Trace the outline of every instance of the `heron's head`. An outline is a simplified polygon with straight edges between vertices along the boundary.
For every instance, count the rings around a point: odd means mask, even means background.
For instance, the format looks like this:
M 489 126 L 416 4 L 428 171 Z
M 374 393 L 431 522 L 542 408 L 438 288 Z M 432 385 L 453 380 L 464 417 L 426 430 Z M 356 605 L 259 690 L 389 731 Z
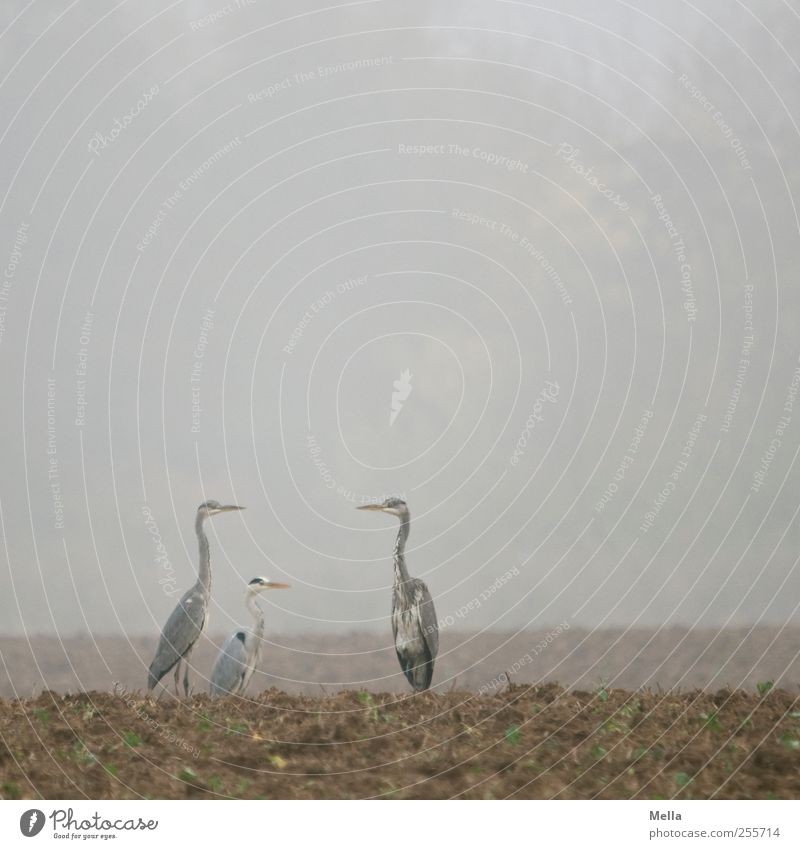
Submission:
M 383 503 L 368 504 L 360 506 L 356 509 L 385 512 L 396 516 L 403 520 L 409 519 L 409 511 L 406 502 L 397 497 L 391 497 L 386 499 Z
M 235 505 L 223 505 L 214 500 L 208 500 L 200 505 L 198 509 L 198 514 L 201 514 L 205 517 L 213 516 L 219 513 L 242 510 L 246 508 Z
M 287 589 L 291 587 L 288 584 L 271 581 L 263 577 L 256 577 L 249 582 L 247 589 L 249 593 L 258 593 L 270 589 Z

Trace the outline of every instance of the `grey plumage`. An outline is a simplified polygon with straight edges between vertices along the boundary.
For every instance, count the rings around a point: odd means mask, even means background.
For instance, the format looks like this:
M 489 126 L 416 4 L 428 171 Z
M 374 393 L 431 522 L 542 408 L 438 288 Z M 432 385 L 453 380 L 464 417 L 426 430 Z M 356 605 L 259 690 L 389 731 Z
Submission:
M 148 691 L 153 689 L 168 672 L 174 668 L 176 692 L 178 691 L 178 683 L 181 661 L 186 660 L 184 687 L 188 696 L 188 662 L 195 643 L 204 629 L 208 605 L 208 596 L 203 587 L 198 583 L 184 594 L 166 622 L 153 660 L 150 666 L 148 676 Z
M 175 695 L 179 694 L 179 679 L 181 664 L 185 664 L 183 683 L 185 696 L 189 695 L 189 661 L 196 642 L 206 625 L 211 587 L 211 571 L 209 545 L 203 526 L 204 520 L 218 513 L 244 509 L 235 505 L 221 505 L 215 501 L 208 501 L 200 505 L 196 515 L 195 526 L 199 547 L 199 571 L 197 583 L 183 595 L 164 626 L 154 658 L 149 668 L 147 691 L 152 691 L 165 675 L 174 668 Z
M 421 691 L 429 688 L 433 677 L 434 663 L 438 653 L 438 625 L 432 598 L 426 585 L 420 579 L 409 578 L 400 590 L 396 584 L 393 593 L 391 618 L 397 656 L 404 674 L 415 691 Z
M 247 685 L 260 655 L 260 651 L 257 647 L 253 663 L 248 672 L 248 653 L 245 647 L 247 632 L 239 631 L 230 637 L 221 651 L 216 661 L 211 675 L 210 694 L 214 696 L 237 694 L 243 692 Z M 256 639 L 260 642 L 262 636 L 258 635 Z
M 231 635 L 218 656 L 211 673 L 210 692 L 211 696 L 240 695 L 244 693 L 259 661 L 264 631 L 264 617 L 263 612 L 255 600 L 257 594 L 266 589 L 286 589 L 288 585 L 270 581 L 264 578 L 254 578 L 248 585 L 244 602 L 254 619 L 254 626 L 251 630 L 243 629 L 238 630 Z
M 404 551 L 410 528 L 410 513 L 405 502 L 398 498 L 389 498 L 383 504 L 365 505 L 358 509 L 375 510 L 389 513 L 401 519 L 394 551 L 394 581 L 391 620 L 397 656 L 404 674 L 415 691 L 427 690 L 430 686 L 439 645 L 438 627 L 433 600 L 427 587 L 422 580 L 410 577 L 405 562 Z

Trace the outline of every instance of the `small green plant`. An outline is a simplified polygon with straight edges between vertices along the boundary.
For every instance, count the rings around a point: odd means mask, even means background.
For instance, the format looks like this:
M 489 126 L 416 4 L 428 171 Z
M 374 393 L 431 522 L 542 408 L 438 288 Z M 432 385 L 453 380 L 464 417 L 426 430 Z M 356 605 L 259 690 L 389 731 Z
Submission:
M 1 786 L 3 797 L 10 799 L 19 799 L 21 795 L 21 791 L 19 786 L 16 782 L 10 781 L 6 781 Z
M 604 747 L 600 745 L 595 745 L 590 751 L 591 756 L 596 760 L 600 760 L 605 757 L 608 753 Z
M 209 778 L 207 783 L 210 790 L 215 793 L 222 793 L 223 782 L 218 776 L 213 776 Z
M 103 764 L 103 770 L 108 774 L 113 777 L 117 777 L 118 771 L 116 766 L 112 764 Z
M 136 732 L 128 730 L 123 736 L 123 743 L 130 748 L 134 748 L 139 746 L 142 744 L 142 740 Z
M 609 693 L 605 686 L 601 685 L 596 692 L 597 699 L 601 702 L 607 702 L 609 697 Z
M 252 779 L 247 778 L 243 778 L 238 781 L 234 792 L 238 795 L 243 795 L 252 784 Z
M 48 711 L 44 709 L 39 708 L 34 710 L 33 713 L 35 719 L 43 724 L 48 724 L 50 717 Z
M 519 743 L 522 737 L 521 730 L 518 725 L 510 725 L 505 731 L 505 738 L 508 743 L 515 745 Z
M 240 734 L 244 733 L 248 730 L 248 726 L 244 723 L 238 722 L 231 722 L 230 720 L 226 720 L 226 734 Z
M 780 742 L 783 747 L 790 750 L 796 750 L 800 749 L 800 741 L 796 736 L 789 732 L 784 732 L 779 739 Z
M 367 708 L 369 713 L 369 717 L 371 721 L 378 721 L 379 717 L 379 713 L 377 705 L 375 705 L 372 695 L 366 691 L 357 691 L 356 696 L 357 700 Z
M 185 767 L 180 770 L 177 776 L 178 779 L 183 782 L 196 782 L 198 778 L 197 774 L 189 767 Z
M 713 732 L 718 732 L 722 730 L 722 726 L 718 719 L 716 710 L 711 712 L 704 712 L 700 714 L 700 719 L 703 723 L 704 728 Z
M 756 688 L 759 696 L 763 697 L 773 689 L 774 683 L 771 679 L 767 681 L 756 683 Z
M 76 757 L 79 762 L 85 765 L 91 765 L 97 762 L 97 758 L 95 754 L 90 751 L 82 741 L 79 741 L 74 744 L 73 750 Z
M 199 719 L 197 724 L 198 730 L 205 731 L 211 730 L 212 724 L 208 717 L 205 715 L 201 715 Z
M 691 783 L 693 779 L 685 772 L 678 772 L 674 774 L 674 780 L 677 786 L 682 788 L 687 786 Z
M 627 734 L 630 730 L 627 726 L 617 721 L 613 718 L 609 717 L 602 722 L 599 729 L 601 733 L 622 733 Z

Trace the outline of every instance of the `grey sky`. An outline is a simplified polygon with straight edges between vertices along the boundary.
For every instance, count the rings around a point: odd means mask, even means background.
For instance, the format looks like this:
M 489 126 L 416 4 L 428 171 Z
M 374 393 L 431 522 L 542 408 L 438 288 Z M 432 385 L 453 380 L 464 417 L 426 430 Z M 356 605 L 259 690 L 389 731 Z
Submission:
M 408 566 L 431 586 L 440 617 L 454 616 L 458 627 L 515 629 L 568 621 L 583 628 L 610 625 L 797 623 L 800 408 L 798 157 L 800 16 L 786 3 L 564 2 L 553 11 L 524 3 L 365 2 L 342 5 L 246 2 L 14 3 L 2 8 L 0 177 L 2 428 L 0 623 L 1 632 L 157 632 L 180 591 L 195 579 L 194 510 L 205 497 L 247 505 L 246 513 L 212 521 L 213 628 L 241 620 L 243 584 L 257 574 L 292 583 L 293 591 L 265 597 L 270 627 L 292 632 L 387 629 L 394 523 L 353 510 L 362 500 L 402 493 L 413 511 Z M 390 424 L 394 384 L 406 370 L 401 408 Z

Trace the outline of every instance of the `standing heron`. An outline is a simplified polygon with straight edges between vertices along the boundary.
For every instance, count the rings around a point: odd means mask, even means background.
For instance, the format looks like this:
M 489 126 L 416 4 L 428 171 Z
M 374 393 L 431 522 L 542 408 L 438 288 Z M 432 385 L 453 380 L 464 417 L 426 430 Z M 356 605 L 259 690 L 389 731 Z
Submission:
M 218 656 L 211 673 L 210 696 L 239 695 L 244 693 L 259 661 L 264 630 L 264 615 L 255 598 L 261 592 L 268 589 L 289 589 L 289 584 L 274 582 L 260 576 L 251 580 L 246 588 L 245 605 L 253 617 L 254 625 L 253 630 L 241 629 L 232 634 Z
M 189 696 L 189 660 L 194 647 L 206 624 L 210 597 L 211 573 L 209 543 L 203 528 L 204 521 L 208 518 L 223 512 L 238 511 L 245 508 L 234 505 L 222 505 L 210 499 L 199 506 L 196 516 L 195 528 L 199 544 L 199 573 L 197 583 L 184 594 L 166 622 L 153 660 L 149 668 L 148 694 L 174 666 L 175 695 L 179 695 L 178 685 L 181 663 L 185 662 L 183 683 L 185 696 Z
M 397 656 L 404 674 L 415 691 L 421 691 L 429 689 L 433 675 L 434 664 L 438 651 L 438 626 L 433 601 L 428 588 L 422 580 L 410 577 L 405 563 L 404 552 L 410 529 L 410 514 L 406 503 L 401 499 L 392 496 L 381 504 L 370 504 L 361 506 L 356 509 L 379 511 L 397 516 L 401 520 L 394 551 L 394 581 L 391 618 Z

